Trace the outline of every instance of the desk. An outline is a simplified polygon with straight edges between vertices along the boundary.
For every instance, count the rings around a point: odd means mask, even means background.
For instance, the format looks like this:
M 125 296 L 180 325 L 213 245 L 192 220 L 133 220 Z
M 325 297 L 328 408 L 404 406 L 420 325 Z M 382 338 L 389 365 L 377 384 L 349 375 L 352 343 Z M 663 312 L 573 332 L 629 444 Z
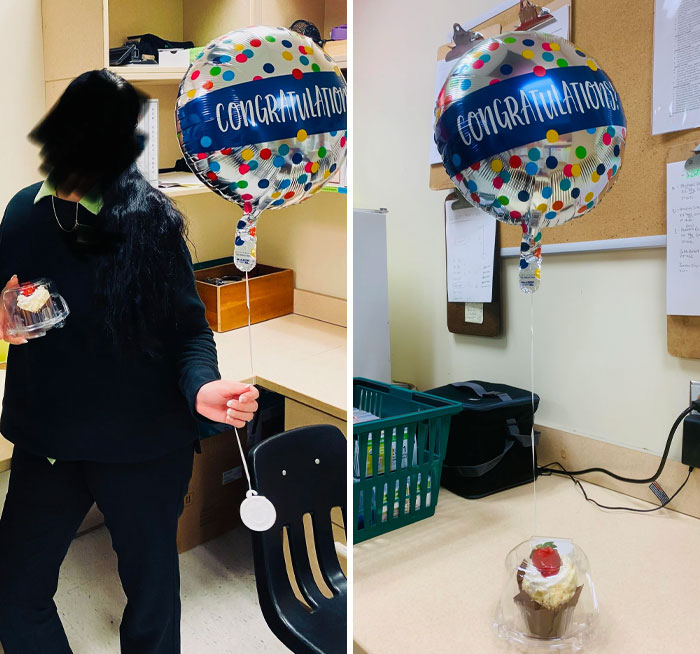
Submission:
M 347 406 L 346 391 L 347 377 L 346 372 L 347 332 L 345 328 L 294 314 L 253 325 L 253 355 L 258 384 L 286 396 L 287 428 L 318 422 L 329 422 L 345 429 Z M 215 335 L 221 374 L 225 378 L 237 380 L 249 380 L 251 375 L 248 351 L 247 327 Z M 0 436 L 0 471 L 8 470 L 13 446 Z M 0 369 L 0 398 L 3 394 L 5 373 Z
M 354 651 L 372 654 L 453 654 L 457 652 L 478 652 L 484 654 L 501 651 L 491 626 L 503 580 L 505 556 L 511 548 L 530 536 L 532 521 L 532 486 L 528 485 L 475 501 L 465 500 L 441 488 L 435 516 L 354 546 Z M 700 634 L 696 604 L 700 591 L 700 575 L 696 574 L 700 537 L 700 520 L 671 511 L 643 514 L 604 512 L 587 503 L 569 479 L 543 477 L 537 481 L 539 535 L 571 537 L 582 547 L 589 559 L 600 604 L 599 642 L 584 650 L 590 654 L 665 654 L 697 651 Z M 600 487 L 586 486 L 592 496 L 605 504 L 649 508 L 648 504 Z

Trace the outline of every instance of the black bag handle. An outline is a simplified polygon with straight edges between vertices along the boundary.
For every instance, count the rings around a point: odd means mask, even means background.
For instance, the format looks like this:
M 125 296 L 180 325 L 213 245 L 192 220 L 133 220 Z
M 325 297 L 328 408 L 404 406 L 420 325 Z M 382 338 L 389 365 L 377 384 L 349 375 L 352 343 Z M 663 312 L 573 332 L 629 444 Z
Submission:
M 506 426 L 509 432 L 503 452 L 487 462 L 475 465 L 465 466 L 457 466 L 443 465 L 444 468 L 448 468 L 452 470 L 456 470 L 461 477 L 480 477 L 487 473 L 497 466 L 517 441 L 523 447 L 531 447 L 531 434 L 520 434 L 516 420 L 512 418 L 506 419 Z M 538 446 L 540 432 L 535 431 L 535 446 Z
M 512 401 L 512 399 L 508 393 L 496 391 L 488 391 L 482 386 L 474 382 L 456 382 L 449 385 L 459 389 L 466 388 L 472 390 L 479 398 L 490 397 L 494 397 L 504 402 Z

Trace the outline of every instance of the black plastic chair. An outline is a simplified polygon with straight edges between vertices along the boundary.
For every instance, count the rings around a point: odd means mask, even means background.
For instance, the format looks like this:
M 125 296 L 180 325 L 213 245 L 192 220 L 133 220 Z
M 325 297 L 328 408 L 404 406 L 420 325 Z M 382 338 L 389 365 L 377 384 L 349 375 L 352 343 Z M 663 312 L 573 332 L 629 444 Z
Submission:
M 331 520 L 331 508 L 340 506 L 346 526 L 347 462 L 347 441 L 338 428 L 327 425 L 317 425 L 291 430 L 266 439 L 254 447 L 249 454 L 255 489 L 274 504 L 277 514 L 276 524 L 267 532 L 253 532 L 254 562 L 258 595 L 263 614 L 269 627 L 280 640 L 296 654 L 346 654 L 347 604 L 347 582 L 336 553 Z M 311 514 L 316 555 L 323 580 L 332 594 L 331 599 L 324 596 L 313 576 L 304 530 L 304 516 Z M 285 564 L 283 541 L 286 528 L 292 565 L 298 588 L 308 607 L 295 596 Z

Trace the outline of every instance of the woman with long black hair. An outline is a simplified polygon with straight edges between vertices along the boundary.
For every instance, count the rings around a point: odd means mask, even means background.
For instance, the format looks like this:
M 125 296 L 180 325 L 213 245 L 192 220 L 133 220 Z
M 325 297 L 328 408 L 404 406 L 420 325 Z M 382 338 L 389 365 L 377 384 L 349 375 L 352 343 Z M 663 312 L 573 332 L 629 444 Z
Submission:
M 127 601 L 120 629 L 121 651 L 126 654 L 170 654 L 180 652 L 180 600 L 176 530 L 198 445 L 197 420 L 242 427 L 256 412 L 258 392 L 253 386 L 220 379 L 215 344 L 196 291 L 183 218 L 171 201 L 143 178 L 133 163 L 143 145 L 136 128 L 143 99 L 130 84 L 106 70 L 88 72 L 75 79 L 29 138 L 40 145 L 46 180 L 20 191 L 8 204 L 0 229 L 0 286 L 44 278 L 52 280 L 71 310 L 65 325 L 29 342 L 8 334 L 8 318 L 0 307 L 0 337 L 11 342 L 0 431 L 14 446 L 9 487 L 0 523 L 0 640 L 7 654 L 65 654 L 71 651 L 53 600 L 61 564 L 76 531 L 94 501 L 102 511 L 118 558 L 119 572 Z

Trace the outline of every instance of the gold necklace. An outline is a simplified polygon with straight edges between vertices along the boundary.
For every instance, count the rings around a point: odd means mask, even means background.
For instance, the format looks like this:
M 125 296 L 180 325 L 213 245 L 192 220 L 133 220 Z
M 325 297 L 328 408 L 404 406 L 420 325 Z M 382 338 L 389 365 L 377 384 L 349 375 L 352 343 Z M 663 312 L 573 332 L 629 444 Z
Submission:
M 53 211 L 56 221 L 58 225 L 61 230 L 67 233 L 73 232 L 78 226 L 78 203 L 76 203 L 75 219 L 75 223 L 71 229 L 65 229 L 62 225 L 57 215 L 55 207 L 54 197 L 52 194 L 51 199 Z

